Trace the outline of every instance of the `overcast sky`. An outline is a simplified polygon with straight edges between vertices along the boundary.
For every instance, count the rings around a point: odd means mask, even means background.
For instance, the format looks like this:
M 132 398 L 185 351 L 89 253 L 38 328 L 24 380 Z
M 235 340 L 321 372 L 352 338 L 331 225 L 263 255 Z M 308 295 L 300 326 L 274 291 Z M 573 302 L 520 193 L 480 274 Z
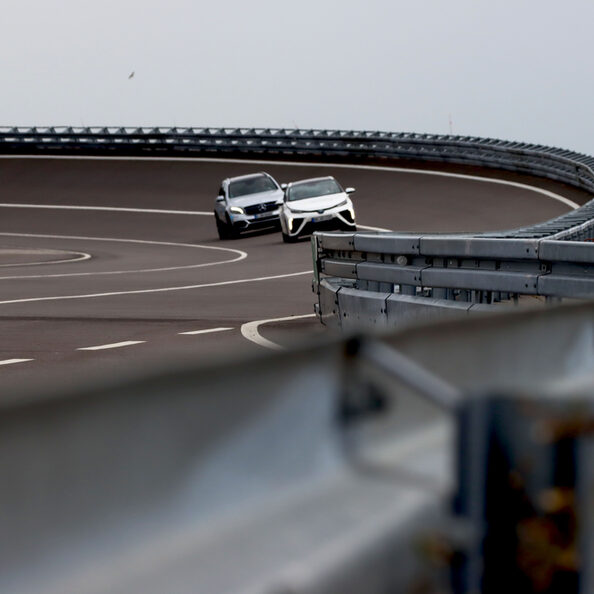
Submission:
M 2 0 L 2 34 L 0 38 L 0 125 L 119 125 L 289 127 L 429 132 L 465 134 L 544 143 L 594 154 L 594 73 L 594 2 L 590 0 L 339 0 L 166 0 Z

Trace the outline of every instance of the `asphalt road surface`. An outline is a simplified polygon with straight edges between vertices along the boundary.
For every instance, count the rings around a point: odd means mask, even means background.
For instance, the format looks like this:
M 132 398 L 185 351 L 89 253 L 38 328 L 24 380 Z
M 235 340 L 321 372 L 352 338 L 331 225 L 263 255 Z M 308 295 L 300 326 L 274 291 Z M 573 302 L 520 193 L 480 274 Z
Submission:
M 216 191 L 225 177 L 266 170 L 281 183 L 331 173 L 345 186 L 356 186 L 354 197 L 358 225 L 402 231 L 451 232 L 507 229 L 552 218 L 589 199 L 587 194 L 564 185 L 513 174 L 504 175 L 508 183 L 493 183 L 498 174 L 473 168 L 447 167 L 446 175 L 429 172 L 427 164 L 409 171 L 384 168 L 198 160 L 0 158 L 0 385 L 3 398 L 24 384 L 92 381 L 92 377 L 117 376 L 130 370 L 231 356 L 237 352 L 265 352 L 267 348 L 324 333 L 313 314 L 310 240 L 285 245 L 278 232 L 264 232 L 222 242 L 217 237 L 212 212 Z M 487 176 L 481 181 L 467 176 Z

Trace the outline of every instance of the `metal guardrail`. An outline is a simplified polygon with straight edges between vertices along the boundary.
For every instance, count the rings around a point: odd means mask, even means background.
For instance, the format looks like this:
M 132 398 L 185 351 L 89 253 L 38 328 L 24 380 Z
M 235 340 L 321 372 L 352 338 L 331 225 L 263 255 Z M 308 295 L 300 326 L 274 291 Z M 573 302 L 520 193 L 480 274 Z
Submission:
M 322 345 L 235 364 L 233 375 L 218 368 L 181 370 L 110 384 L 96 382 L 85 388 L 5 402 L 0 409 L 1 528 L 0 591 L 13 593 L 180 592 L 380 592 L 419 589 L 460 592 L 522 591 L 592 592 L 592 418 L 592 304 L 478 320 Z M 510 237 L 349 234 L 321 234 L 314 241 L 320 312 L 329 319 L 347 319 L 354 311 L 361 321 L 374 323 L 423 308 L 475 310 L 524 295 L 559 297 L 587 295 L 591 290 L 592 244 L 558 239 L 588 239 L 587 208 L 544 227 L 510 233 Z M 574 154 L 548 153 L 541 147 L 477 139 L 312 131 L 203 131 L 199 131 L 95 129 L 2 129 L 0 151 L 14 153 L 157 154 L 250 154 L 429 159 L 494 166 L 543 175 L 591 190 L 592 165 Z M 455 489 L 455 517 L 446 518 L 445 502 L 450 485 Z M 458 473 L 454 476 L 446 453 L 458 458 Z M 457 425 L 457 446 L 448 430 Z
M 0 508 L 0 591 L 4 594 L 192 593 L 227 594 L 342 594 L 429 591 L 463 593 L 501 591 L 499 580 L 505 575 L 509 591 L 520 592 L 522 583 L 537 584 L 546 566 L 548 576 L 578 573 L 591 581 L 591 449 L 594 304 L 535 311 L 513 311 L 496 322 L 479 318 L 376 336 L 351 337 L 214 366 L 143 370 L 126 378 L 90 378 L 86 387 L 41 387 L 27 395 L 21 386 L 0 404 Z M 525 539 L 517 539 L 518 529 L 548 527 L 558 519 L 558 531 L 524 532 Z M 573 399 L 573 406 L 559 411 L 552 396 Z M 578 589 L 566 587 L 546 591 L 577 594 Z M 488 582 L 482 584 L 482 562 L 490 570 Z M 562 495 L 563 509 L 554 509 L 555 494 Z M 500 443 L 513 455 L 502 461 Z M 524 565 L 516 551 L 537 562 Z
M 315 234 L 312 241 L 316 260 L 314 287 L 318 295 L 317 309 L 323 322 L 347 328 L 376 324 L 390 326 L 414 319 L 495 309 L 506 302 L 519 303 L 529 297 L 549 301 L 565 299 L 586 299 L 594 296 L 594 245 L 588 242 L 547 239 L 504 239 L 498 238 L 411 234 L 326 234 Z

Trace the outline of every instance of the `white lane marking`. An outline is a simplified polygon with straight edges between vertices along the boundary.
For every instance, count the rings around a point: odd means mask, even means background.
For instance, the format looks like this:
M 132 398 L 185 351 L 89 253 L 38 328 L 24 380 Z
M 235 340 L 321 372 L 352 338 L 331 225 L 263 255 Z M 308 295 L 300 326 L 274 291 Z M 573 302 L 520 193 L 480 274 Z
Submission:
M 234 328 L 228 327 L 217 327 L 219 328 L 214 328 L 201 330 L 181 332 L 178 334 L 183 335 L 198 335 L 203 334 L 220 332 L 225 331 L 231 330 Z
M 78 210 L 97 211 L 130 212 L 138 213 L 159 214 L 174 214 L 185 215 L 208 216 L 213 216 L 213 212 L 199 211 L 165 210 L 132 208 L 110 207 L 81 206 L 71 205 L 45 205 L 33 204 L 11 203 L 0 203 L 0 208 L 20 208 L 43 209 Z M 389 232 L 389 229 L 377 227 L 358 225 L 359 228 L 375 231 Z
M 121 157 L 71 156 L 13 155 L 0 155 L 0 159 L 17 159 L 21 158 L 32 159 L 114 160 L 125 161 L 198 162 L 251 164 L 299 167 L 315 167 L 322 168 L 326 167 L 375 171 L 383 171 L 438 176 L 470 180 L 511 186 L 535 192 L 561 202 L 574 209 L 579 208 L 578 204 L 560 195 L 545 189 L 530 185 L 506 180 L 432 170 L 422 170 L 394 167 L 370 165 L 335 163 L 319 163 L 284 161 L 265 160 L 235 159 L 188 157 L 181 158 L 165 157 Z
M 313 317 L 317 314 L 304 314 L 285 317 L 261 320 L 245 323 L 241 326 L 240 331 L 244 338 L 263 347 L 274 350 L 283 350 L 286 348 L 261 336 L 259 332 L 259 326 L 265 324 L 274 322 L 287 321 L 305 318 Z
M 312 270 L 298 272 L 278 275 L 217 282 L 201 284 L 138 290 L 118 291 L 100 293 L 73 295 L 55 296 L 28 298 L 17 299 L 0 301 L 0 305 L 51 301 L 68 300 L 130 295 L 147 294 L 179 291 L 222 286 L 279 279 L 293 277 L 308 274 L 313 274 Z
M 8 359 L 6 360 L 2 360 L 0 361 L 0 365 L 8 365 L 20 363 L 25 362 L 33 361 L 35 359 Z
M 159 272 L 206 267 L 237 262 L 244 259 L 248 256 L 247 252 L 241 250 L 230 248 L 204 245 L 129 239 L 55 235 L 37 234 L 9 233 L 0 233 L 0 236 L 20 237 L 54 239 L 65 240 L 63 239 L 105 242 L 116 242 L 174 247 L 185 247 L 199 249 L 216 250 L 238 254 L 238 256 L 229 260 L 191 265 L 158 268 L 125 270 L 115 271 L 93 272 L 62 273 L 56 274 L 8 276 L 0 276 L 0 280 L 28 279 L 43 278 L 52 278 L 78 276 L 93 276 Z
M 369 226 L 361 225 L 357 225 L 357 229 L 362 229 L 374 231 L 385 232 L 391 232 L 391 230 L 389 229 L 378 227 Z
M 86 253 L 80 252 L 68 252 L 76 255 L 77 257 L 66 259 L 29 262 L 5 264 L 0 264 L 0 268 L 5 267 L 18 267 L 40 265 L 46 265 L 64 263 L 69 263 L 82 261 L 86 260 L 91 259 L 91 255 Z M 0 249 L 0 254 L 4 255 L 11 250 Z
M 70 210 L 102 211 L 115 212 L 128 212 L 150 214 L 173 214 L 182 215 L 205 216 L 213 216 L 213 212 L 203 211 L 193 211 L 171 210 L 112 207 L 84 206 L 68 205 L 46 205 L 18 203 L 0 203 L 0 208 L 16 208 L 47 209 Z M 377 227 L 358 225 L 359 228 L 376 231 L 391 231 L 388 229 Z
M 145 341 L 123 341 L 121 342 L 101 345 L 86 347 L 82 347 L 75 349 L 81 351 L 91 351 L 111 349 L 118 348 L 140 344 L 147 342 Z
M 208 216 L 214 216 L 212 211 L 195 211 L 175 210 L 153 209 L 143 209 L 139 208 L 90 206 L 43 204 L 15 203 L 0 203 L 0 207 L 7 208 L 36 209 L 63 210 L 97 211 L 114 212 L 124 212 L 148 214 L 162 214 L 185 215 Z

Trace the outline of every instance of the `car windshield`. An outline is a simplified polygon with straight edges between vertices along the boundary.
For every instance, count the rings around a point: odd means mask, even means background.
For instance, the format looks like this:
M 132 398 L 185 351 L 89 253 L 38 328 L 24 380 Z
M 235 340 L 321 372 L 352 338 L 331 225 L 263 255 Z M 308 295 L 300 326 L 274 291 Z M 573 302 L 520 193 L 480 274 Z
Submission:
M 300 183 L 290 187 L 287 192 L 287 201 L 293 201 L 334 194 L 342 192 L 342 190 L 338 183 L 333 179 L 325 179 L 308 182 Z
M 263 176 L 252 177 L 230 182 L 228 194 L 230 198 L 236 198 L 257 193 L 275 190 L 278 188 L 275 184 L 269 177 L 262 175 Z

